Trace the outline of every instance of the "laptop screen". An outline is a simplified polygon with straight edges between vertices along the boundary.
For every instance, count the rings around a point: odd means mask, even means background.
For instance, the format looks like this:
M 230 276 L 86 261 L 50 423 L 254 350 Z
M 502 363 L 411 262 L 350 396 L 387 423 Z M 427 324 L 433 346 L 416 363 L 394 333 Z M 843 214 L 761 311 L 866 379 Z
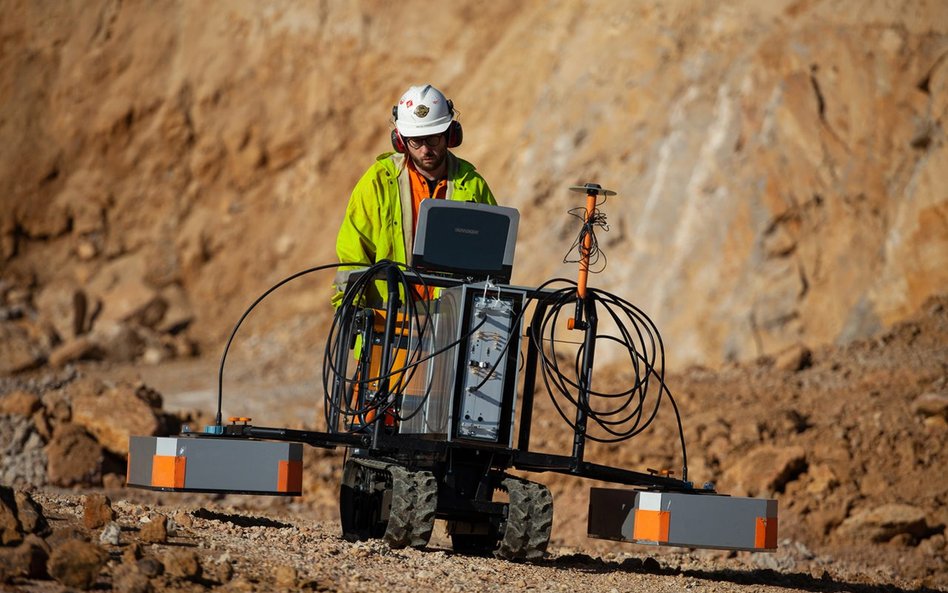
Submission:
M 519 212 L 513 208 L 439 199 L 429 199 L 421 201 L 411 262 L 412 266 L 421 271 L 448 274 L 482 280 L 488 277 L 498 283 L 509 283 L 511 276 L 519 217 Z

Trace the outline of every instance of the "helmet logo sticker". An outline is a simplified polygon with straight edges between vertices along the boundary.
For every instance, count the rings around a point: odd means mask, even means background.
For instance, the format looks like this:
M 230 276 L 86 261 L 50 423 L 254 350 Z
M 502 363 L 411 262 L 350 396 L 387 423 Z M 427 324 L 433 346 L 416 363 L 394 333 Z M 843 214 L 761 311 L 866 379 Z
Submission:
M 429 112 L 429 108 L 424 104 L 420 104 L 414 109 L 414 114 L 416 117 L 423 118 L 427 116 Z

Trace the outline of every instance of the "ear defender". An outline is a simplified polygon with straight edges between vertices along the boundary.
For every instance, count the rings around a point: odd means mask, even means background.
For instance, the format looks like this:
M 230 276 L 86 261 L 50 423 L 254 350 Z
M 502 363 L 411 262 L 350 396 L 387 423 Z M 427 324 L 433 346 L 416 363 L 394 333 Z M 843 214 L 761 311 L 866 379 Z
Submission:
M 449 148 L 454 148 L 458 146 L 462 143 L 463 135 L 463 131 L 460 122 L 453 120 L 446 132 L 447 146 Z
M 406 146 L 404 141 L 402 137 L 397 130 L 391 130 L 391 140 L 393 148 L 397 153 L 401 153 L 403 154 L 407 152 Z
M 397 153 L 405 154 L 407 151 L 404 140 L 395 128 L 391 132 L 391 140 L 393 148 Z M 397 114 L 397 106 L 392 106 L 392 114 L 393 122 L 397 122 L 398 117 Z

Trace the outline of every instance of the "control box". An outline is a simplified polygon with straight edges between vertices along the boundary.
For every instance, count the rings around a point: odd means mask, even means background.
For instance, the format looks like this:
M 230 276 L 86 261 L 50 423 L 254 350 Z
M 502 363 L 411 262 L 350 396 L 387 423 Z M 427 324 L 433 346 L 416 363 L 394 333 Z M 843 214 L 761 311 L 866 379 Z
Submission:
M 458 439 L 512 446 L 513 413 L 515 408 L 525 293 L 520 290 L 479 283 L 446 288 L 430 308 L 434 316 L 432 339 L 424 344 L 425 353 L 435 353 L 418 377 L 424 379 L 427 385 L 408 390 L 402 404 L 402 416 L 411 418 L 402 423 L 399 430 L 402 434 L 424 434 L 454 440 Z

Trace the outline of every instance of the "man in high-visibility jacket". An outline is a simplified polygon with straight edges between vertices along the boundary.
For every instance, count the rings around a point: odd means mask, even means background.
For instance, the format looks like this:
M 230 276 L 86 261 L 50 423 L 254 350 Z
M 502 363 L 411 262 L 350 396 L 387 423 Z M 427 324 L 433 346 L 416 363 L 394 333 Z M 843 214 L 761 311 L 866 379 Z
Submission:
M 455 156 L 449 149 L 459 146 L 462 140 L 461 124 L 455 119 L 454 104 L 432 85 L 410 87 L 392 109 L 395 126 L 391 136 L 394 152 L 383 153 L 361 178 L 353 190 L 337 238 L 336 250 L 340 263 L 370 265 L 385 259 L 405 264 L 412 249 L 419 205 L 423 199 L 433 198 L 475 202 L 496 205 L 495 200 L 486 182 L 469 162 Z M 341 303 L 347 270 L 337 275 L 333 305 Z

